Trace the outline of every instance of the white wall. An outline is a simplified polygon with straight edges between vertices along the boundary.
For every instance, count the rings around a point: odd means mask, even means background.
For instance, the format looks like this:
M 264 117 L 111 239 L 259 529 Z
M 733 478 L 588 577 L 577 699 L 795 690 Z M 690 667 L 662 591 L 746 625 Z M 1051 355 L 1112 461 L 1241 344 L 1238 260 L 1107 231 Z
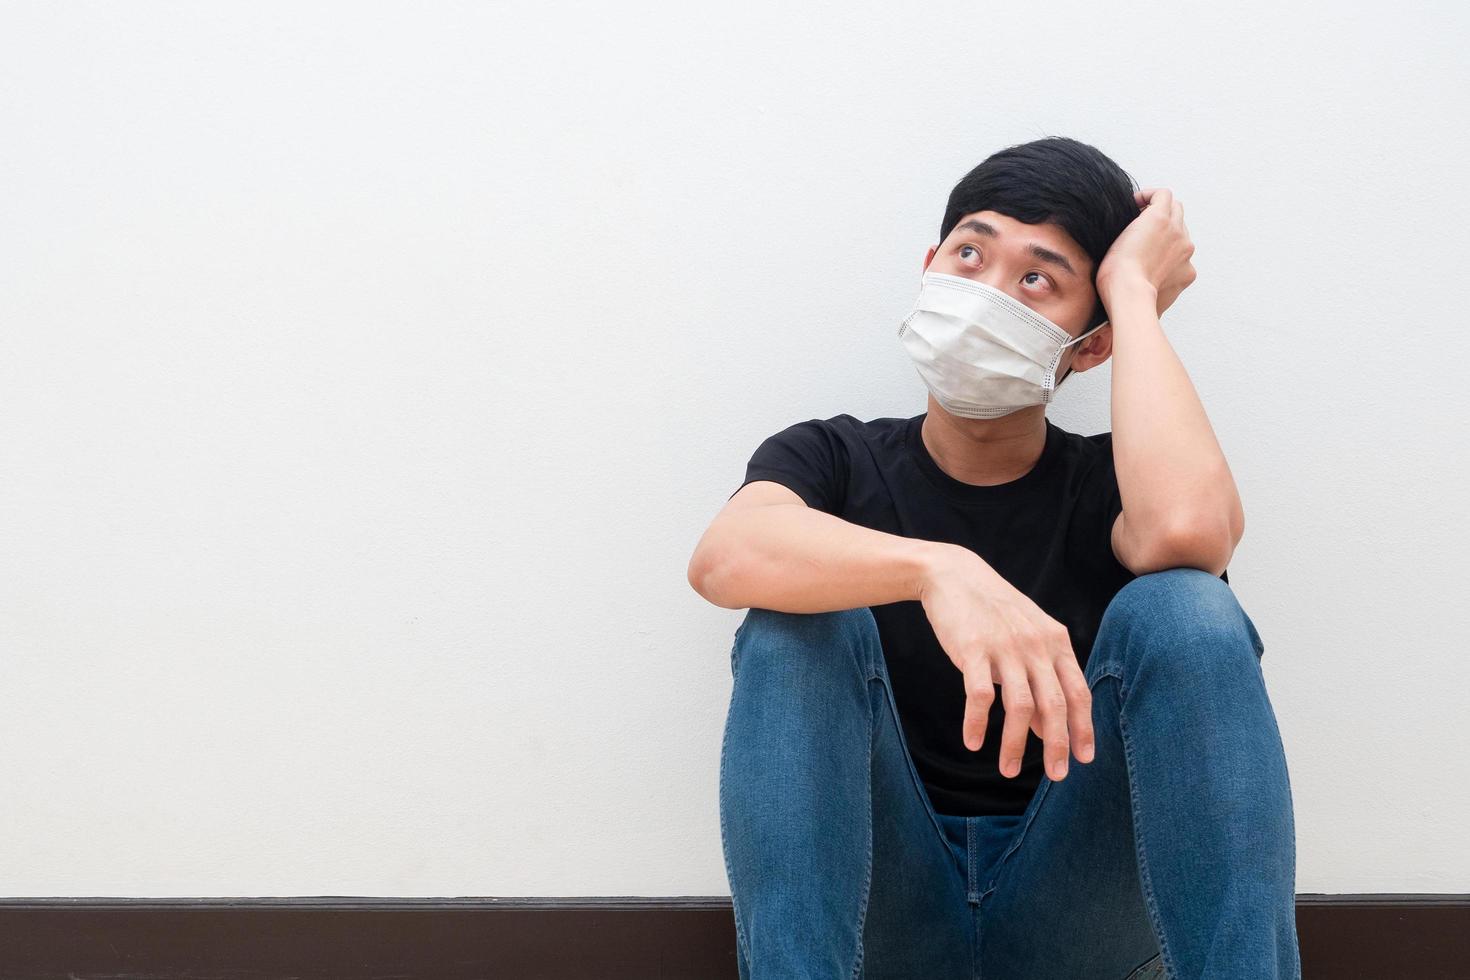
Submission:
M 1185 204 L 1200 277 L 1165 318 L 1169 336 L 1199 389 L 1243 493 L 1250 528 L 1231 565 L 1232 584 L 1260 628 L 1296 797 L 1300 892 L 1470 892 L 1464 714 L 1467 662 L 1465 321 L 1466 12 L 1459 4 L 1215 6 L 779 3 L 574 5 L 544 1 L 489 4 L 5 4 L 0 24 L 0 781 L 7 804 L 0 854 L 6 896 L 463 895 L 728 895 L 718 835 L 717 772 L 736 612 L 705 604 L 684 581 L 689 553 L 764 436 L 800 418 L 921 413 L 925 393 L 895 338 L 954 181 L 1001 146 L 1059 133 L 1098 145 L 1145 185 L 1168 185 Z M 1069 384 L 1051 417 L 1073 431 L 1107 430 L 1107 367 Z

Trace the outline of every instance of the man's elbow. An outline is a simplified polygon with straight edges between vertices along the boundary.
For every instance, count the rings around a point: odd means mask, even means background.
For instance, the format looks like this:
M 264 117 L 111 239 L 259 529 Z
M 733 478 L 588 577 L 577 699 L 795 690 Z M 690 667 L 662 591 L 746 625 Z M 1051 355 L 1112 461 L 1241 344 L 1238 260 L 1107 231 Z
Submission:
M 712 563 L 707 549 L 702 546 L 696 549 L 690 559 L 686 572 L 687 581 L 693 590 L 704 598 L 709 599 L 707 592 Z
M 724 608 L 742 608 L 733 604 L 727 599 L 728 585 L 731 579 L 731 563 L 726 555 L 707 547 L 697 548 L 687 568 L 687 579 L 692 589 L 703 598 L 715 605 Z
M 1177 521 L 1171 529 L 1161 535 L 1152 552 L 1151 566 L 1159 568 L 1191 567 L 1207 571 L 1218 577 L 1229 565 L 1238 539 L 1228 521 L 1203 518 L 1188 518 Z

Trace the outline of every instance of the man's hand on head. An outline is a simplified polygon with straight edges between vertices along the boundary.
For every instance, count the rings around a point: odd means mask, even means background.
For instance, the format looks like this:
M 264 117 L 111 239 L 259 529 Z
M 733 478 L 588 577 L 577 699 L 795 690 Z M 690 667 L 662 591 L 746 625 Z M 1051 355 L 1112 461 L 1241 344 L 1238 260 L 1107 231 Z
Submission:
M 1182 205 L 1167 188 L 1146 188 L 1133 195 L 1142 210 L 1113 243 L 1100 266 L 1096 278 L 1097 291 L 1105 307 L 1109 305 L 1110 296 L 1120 290 L 1148 289 L 1157 295 L 1157 314 L 1162 315 L 1184 289 L 1196 280 L 1196 272 L 1191 261 L 1195 249 L 1184 222 Z

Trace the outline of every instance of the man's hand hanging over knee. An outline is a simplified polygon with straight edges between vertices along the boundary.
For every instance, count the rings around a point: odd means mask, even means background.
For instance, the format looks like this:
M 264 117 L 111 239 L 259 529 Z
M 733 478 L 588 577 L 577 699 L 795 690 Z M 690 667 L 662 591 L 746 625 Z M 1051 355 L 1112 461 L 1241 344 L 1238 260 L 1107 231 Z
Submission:
M 967 698 L 962 731 L 967 749 L 978 750 L 983 743 L 996 685 L 1001 685 L 1005 718 L 999 756 L 1001 773 L 1009 778 L 1019 774 L 1028 726 L 1045 742 L 1046 771 L 1055 781 L 1064 778 L 1072 745 L 1080 762 L 1091 762 L 1094 750 L 1090 691 L 1065 628 L 970 550 L 955 545 L 949 561 L 935 562 L 921 590 L 920 600 L 940 644 L 962 674 Z

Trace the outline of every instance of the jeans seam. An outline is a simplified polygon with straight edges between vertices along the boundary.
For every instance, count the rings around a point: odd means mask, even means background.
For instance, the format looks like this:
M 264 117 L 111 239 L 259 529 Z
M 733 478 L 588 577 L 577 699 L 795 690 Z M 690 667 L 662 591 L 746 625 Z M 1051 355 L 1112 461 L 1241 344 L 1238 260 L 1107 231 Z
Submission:
M 887 670 L 886 655 L 874 629 L 873 633 L 875 639 L 876 657 L 881 659 L 881 667 L 877 659 L 864 665 L 869 681 L 878 681 L 882 687 L 887 710 L 891 713 L 898 740 L 908 773 L 925 811 L 936 838 L 942 846 L 948 848 L 947 836 L 933 806 L 928 790 L 918 770 L 908 743 L 903 721 L 896 704 Z M 871 723 L 878 724 L 875 717 Z
M 1146 908 L 1154 925 L 1160 949 L 1159 954 L 1169 976 L 1179 976 L 1175 960 L 1160 923 L 1159 909 L 1144 848 L 1143 815 L 1133 774 L 1137 770 L 1127 722 L 1123 709 L 1126 691 L 1122 677 L 1114 674 L 1103 674 L 1113 677 L 1117 682 L 1118 719 L 1126 766 L 1135 841 L 1135 854 Z
M 981 902 L 993 892 L 997 886 L 1000 873 L 1004 865 L 1013 853 L 1021 846 L 1028 831 L 1044 803 L 1044 799 L 1053 781 L 1044 772 L 1034 799 L 1034 805 L 1029 805 L 1026 811 L 1027 819 L 1016 834 L 1013 840 L 994 865 L 994 871 L 986 888 L 977 901 Z M 1122 685 L 1121 677 L 1113 668 L 1105 669 L 1099 668 L 1097 676 L 1088 681 L 1090 692 L 1102 678 L 1112 676 Z
M 1052 781 L 1044 773 L 1034 796 L 1035 806 L 1028 805 L 1029 818 L 1019 828 L 1007 848 L 995 862 L 991 876 L 986 888 L 978 897 L 977 902 L 982 901 L 995 890 L 1001 870 L 1010 857 L 1022 844 L 1031 824 L 1035 821 Z
M 856 980 L 862 976 L 862 964 L 865 952 L 864 933 L 866 917 L 869 905 L 873 862 L 872 775 L 873 753 L 873 745 L 876 735 L 877 722 L 870 709 L 869 716 L 867 779 L 865 783 L 869 818 L 866 822 L 867 827 L 866 866 L 856 931 L 857 943 L 857 951 L 851 975 Z M 870 676 L 866 686 L 871 707 L 871 684 L 878 679 Z M 880 679 L 879 688 L 883 687 Z
M 1149 954 L 1148 958 L 1130 970 L 1125 975 L 1123 980 L 1134 980 L 1144 968 L 1149 967 L 1157 961 L 1161 961 L 1161 956 L 1158 952 Z
M 978 893 L 978 880 L 976 862 L 976 837 L 974 819 L 967 816 L 966 820 L 967 840 L 967 901 L 972 904 L 978 903 L 980 897 Z
M 726 808 L 721 800 L 720 813 L 720 830 L 727 878 L 733 881 L 733 875 L 729 859 L 729 849 Z M 748 962 L 750 958 L 749 947 L 745 937 L 739 915 L 734 903 L 732 894 L 732 916 L 735 926 L 737 942 Z M 721 743 L 719 780 L 722 786 L 725 780 L 726 764 L 730 727 L 728 716 Z M 735 656 L 738 645 L 739 629 L 737 629 L 732 647 L 732 658 Z M 732 659 L 732 686 L 734 681 L 735 661 Z

